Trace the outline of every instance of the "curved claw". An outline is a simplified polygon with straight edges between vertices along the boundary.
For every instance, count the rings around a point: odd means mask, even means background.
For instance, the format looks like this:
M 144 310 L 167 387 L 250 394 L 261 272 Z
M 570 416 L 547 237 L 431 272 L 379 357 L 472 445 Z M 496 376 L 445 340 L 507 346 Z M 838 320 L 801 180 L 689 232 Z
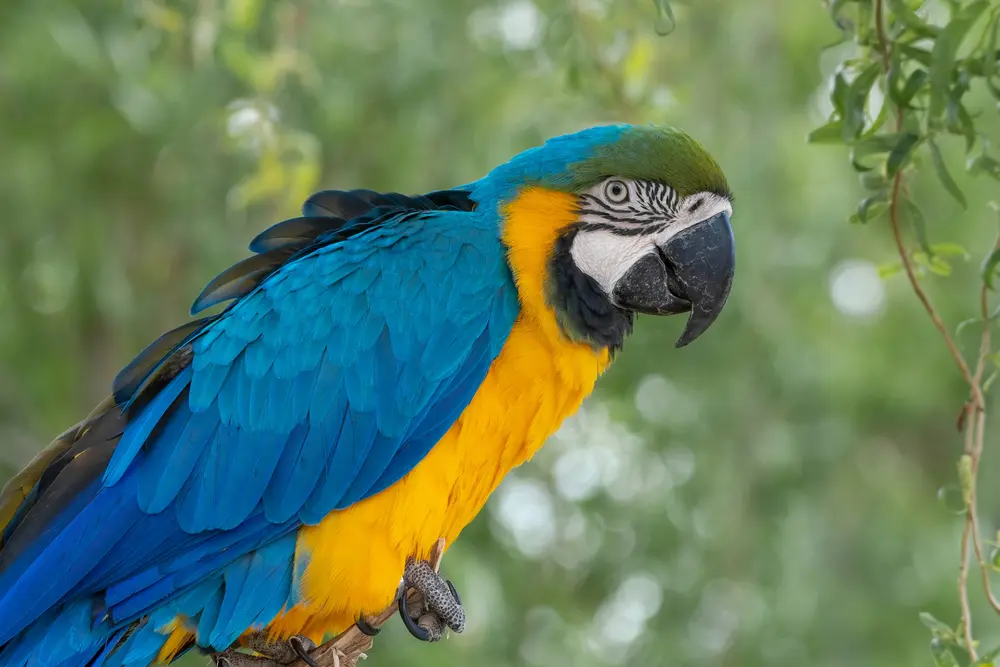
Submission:
M 356 621 L 356 625 L 363 634 L 370 637 L 374 637 L 379 634 L 381 629 L 373 627 L 363 616 Z
M 289 645 L 301 661 L 312 667 L 318 667 L 317 662 L 308 654 L 315 646 L 311 640 L 306 640 L 313 646 L 308 646 L 302 636 L 293 636 L 288 641 Z
M 404 589 L 399 598 L 398 607 L 399 614 L 406 628 L 412 636 L 421 641 L 430 642 L 430 633 L 425 629 L 419 626 L 415 620 L 411 618 L 408 609 L 405 590 Z
M 446 583 L 456 603 L 460 606 L 462 606 L 462 601 L 460 596 L 457 590 L 451 581 L 452 580 L 445 580 Z

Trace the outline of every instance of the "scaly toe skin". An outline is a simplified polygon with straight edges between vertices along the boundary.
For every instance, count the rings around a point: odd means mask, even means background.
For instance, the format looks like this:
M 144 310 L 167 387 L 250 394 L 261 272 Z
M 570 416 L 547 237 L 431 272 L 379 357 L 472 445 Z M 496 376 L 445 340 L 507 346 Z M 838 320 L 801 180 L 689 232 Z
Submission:
M 465 612 L 458 594 L 451 582 L 444 579 L 425 561 L 409 560 L 406 565 L 404 572 L 402 592 L 400 596 L 400 614 L 407 628 L 413 636 L 424 641 L 437 641 L 444 636 L 444 625 L 460 634 L 465 628 Z M 423 595 L 423 609 L 418 610 L 410 609 L 406 600 L 405 591 L 409 588 L 414 588 Z
M 265 632 L 260 632 L 244 637 L 243 646 L 264 657 L 251 656 L 232 650 L 219 654 L 220 660 L 216 663 L 223 667 L 241 667 L 245 664 L 257 667 L 265 667 L 289 665 L 301 660 L 311 667 L 316 667 L 315 662 L 309 654 L 316 646 L 312 640 L 303 636 L 295 636 L 286 641 L 271 641 Z M 245 658 L 251 658 L 258 662 L 236 662 L 227 666 L 221 660 L 228 660 L 232 656 L 241 656 L 235 659 L 241 661 Z M 270 662 L 259 662 L 264 659 Z

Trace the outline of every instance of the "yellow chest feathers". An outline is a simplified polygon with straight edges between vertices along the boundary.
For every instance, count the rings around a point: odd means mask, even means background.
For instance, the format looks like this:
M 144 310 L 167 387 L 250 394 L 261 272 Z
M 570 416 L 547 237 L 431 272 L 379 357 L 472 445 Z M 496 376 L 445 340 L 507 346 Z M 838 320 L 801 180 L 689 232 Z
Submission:
M 504 239 L 521 300 L 521 313 L 506 343 L 476 395 L 454 425 L 418 466 L 392 487 L 301 531 L 298 550 L 305 568 L 302 581 L 303 604 L 271 627 L 275 634 L 337 632 L 353 622 L 359 614 L 379 611 L 392 600 L 406 557 L 426 558 L 439 536 L 451 543 L 484 506 L 487 498 L 511 469 L 531 457 L 567 416 L 575 412 L 609 362 L 607 352 L 595 353 L 589 346 L 570 342 L 562 335 L 544 296 L 545 271 L 558 230 L 575 219 L 572 196 L 540 190 L 528 190 L 507 207 Z

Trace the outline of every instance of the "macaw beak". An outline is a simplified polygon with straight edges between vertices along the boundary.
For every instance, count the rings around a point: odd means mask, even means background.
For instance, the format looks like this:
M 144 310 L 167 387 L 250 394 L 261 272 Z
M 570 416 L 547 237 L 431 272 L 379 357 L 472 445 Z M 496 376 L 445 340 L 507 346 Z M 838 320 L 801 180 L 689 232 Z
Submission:
M 613 301 L 620 307 L 646 314 L 667 315 L 690 312 L 686 327 L 676 344 L 678 348 L 687 345 L 704 333 L 720 314 L 728 298 L 735 270 L 735 244 L 728 212 L 721 212 L 713 217 L 689 227 L 671 238 L 654 253 L 640 258 L 616 283 L 613 292 Z

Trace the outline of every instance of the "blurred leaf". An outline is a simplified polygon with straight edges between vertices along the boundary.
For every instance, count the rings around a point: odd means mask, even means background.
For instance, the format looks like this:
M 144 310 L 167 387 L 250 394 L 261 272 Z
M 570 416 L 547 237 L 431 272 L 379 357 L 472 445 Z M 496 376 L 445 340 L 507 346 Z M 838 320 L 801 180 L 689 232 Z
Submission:
M 976 664 L 985 665 L 991 665 L 995 663 L 998 657 L 1000 657 L 1000 647 L 997 647 L 980 655 L 979 660 Z
M 932 64 L 933 58 L 932 53 L 924 49 L 906 44 L 899 44 L 895 47 L 904 54 L 908 58 L 918 62 L 925 67 L 930 68 Z
M 931 249 L 935 255 L 948 256 L 954 256 L 961 257 L 966 260 L 970 259 L 970 254 L 964 247 L 957 243 L 951 242 L 944 242 L 931 245 Z
M 884 100 L 880 106 L 878 115 L 871 123 L 868 129 L 862 134 L 862 138 L 866 139 L 877 135 L 882 129 L 890 116 L 889 112 L 891 105 Z M 909 129 L 904 126 L 899 130 Z
M 929 254 L 924 251 L 915 251 L 911 253 L 911 257 L 915 264 L 929 271 L 934 274 L 945 277 L 950 276 L 952 272 L 952 268 L 950 264 L 940 256 Z
M 900 134 L 884 134 L 874 136 L 854 142 L 851 149 L 850 159 L 856 171 L 864 172 L 875 168 L 876 164 L 867 162 L 870 158 L 878 156 L 880 162 L 882 154 L 888 154 L 895 148 L 902 138 Z
M 874 3 L 869 0 L 860 0 L 857 4 L 857 10 L 856 41 L 860 46 L 867 46 L 871 44 L 874 35 L 873 24 Z
M 831 93 L 831 101 L 838 115 L 843 118 L 846 105 L 849 87 L 843 74 L 842 67 L 838 69 L 833 78 L 833 85 Z
M 886 88 L 890 97 L 894 96 L 895 92 L 899 87 L 900 79 L 903 75 L 904 66 L 902 54 L 896 50 L 890 50 L 888 70 L 886 76 Z
M 982 390 L 984 393 L 987 392 L 1000 374 L 997 370 L 993 370 L 984 381 L 982 385 Z
M 882 190 L 887 187 L 888 181 L 885 174 L 873 170 L 861 172 L 859 175 L 859 182 L 864 189 L 871 191 Z
M 843 118 L 844 122 L 843 135 L 846 142 L 854 139 L 860 134 L 864 127 L 866 119 L 866 104 L 871 89 L 881 71 L 881 63 L 873 62 L 866 67 L 849 85 L 844 100 Z
M 885 173 L 888 178 L 892 178 L 905 164 L 911 155 L 915 147 L 919 145 L 921 139 L 919 135 L 914 133 L 903 133 L 900 137 L 890 153 L 886 162 Z
M 573 12 L 566 9 L 562 11 L 554 12 L 550 19 L 546 33 L 546 38 L 550 48 L 557 51 L 567 45 L 577 31 L 576 18 Z
M 860 202 L 855 213 L 851 218 L 851 223 L 859 223 L 863 224 L 877 217 L 884 211 L 885 204 L 888 198 L 887 193 L 883 191 L 875 194 L 864 199 Z
M 843 144 L 843 122 L 840 120 L 834 120 L 821 127 L 814 130 L 807 136 L 807 142 L 821 144 Z
M 880 278 L 884 280 L 896 275 L 903 271 L 903 264 L 901 260 L 895 260 L 890 262 L 879 265 L 877 270 Z
M 911 73 L 902 89 L 898 91 L 893 90 L 893 101 L 897 104 L 904 107 L 908 105 L 917 93 L 927 84 L 929 77 L 928 71 L 921 69 L 917 69 Z
M 243 32 L 248 32 L 254 29 L 259 22 L 262 8 L 262 0 L 225 0 L 226 10 L 226 14 L 229 24 L 233 27 Z
M 176 34 L 182 32 L 185 28 L 185 20 L 183 15 L 178 11 L 172 8 L 166 7 L 152 0 L 144 0 L 139 4 L 140 12 L 149 23 L 159 29 Z
M 666 36 L 673 32 L 676 27 L 676 22 L 670 2 L 670 0 L 653 0 L 657 11 L 657 18 L 654 24 L 654 28 L 659 36 Z
M 837 25 L 843 29 L 850 29 L 851 26 L 844 25 L 844 21 L 841 14 L 847 4 L 857 2 L 857 0 L 832 0 L 829 4 L 829 8 L 830 16 Z
M 972 119 L 969 113 L 965 107 L 961 102 L 959 97 L 950 95 L 947 107 L 947 129 L 954 134 L 960 135 L 964 137 L 966 141 L 966 153 L 970 152 L 974 146 L 976 139 L 976 130 Z
M 653 61 L 654 51 L 654 46 L 649 37 L 638 36 L 633 42 L 622 64 L 622 75 L 627 90 L 641 90 L 642 84 L 647 78 Z
M 207 13 L 200 13 L 193 19 L 190 32 L 192 58 L 197 65 L 201 65 L 211 60 L 216 44 L 219 27 L 215 18 Z
M 988 35 L 986 47 L 982 59 L 982 64 L 983 76 L 990 80 L 997 71 L 997 62 L 1000 57 L 1000 53 L 998 53 L 998 42 L 1000 42 L 1000 7 L 996 7 L 992 12 L 990 20 L 986 29 Z
M 238 77 L 254 91 L 259 90 L 257 86 L 258 73 L 262 68 L 260 61 L 247 49 L 246 45 L 242 40 L 232 39 L 226 39 L 221 42 L 220 49 L 220 55 L 224 64 L 232 73 Z
M 566 70 L 566 86 L 572 91 L 578 91 L 582 89 L 583 82 L 583 78 L 581 70 L 581 66 L 579 62 L 575 60 L 569 60 Z
M 968 207 L 966 198 L 957 184 L 949 172 L 939 149 L 933 138 L 929 136 L 928 143 L 932 159 L 932 163 L 938 178 L 945 189 L 965 210 Z
M 988 155 L 983 154 L 968 160 L 966 166 L 967 171 L 972 175 L 978 175 L 984 172 L 995 179 L 1000 180 L 1000 162 Z
M 908 197 L 903 196 L 901 201 L 903 211 L 911 225 L 921 247 L 924 253 L 928 256 L 934 256 L 934 251 L 928 240 L 926 221 L 922 212 L 913 200 Z
M 944 639 L 947 641 L 955 641 L 956 635 L 955 631 L 946 624 L 940 621 L 928 612 L 921 612 L 919 615 L 921 622 L 932 632 L 935 637 Z
M 893 15 L 914 34 L 921 37 L 926 37 L 933 38 L 938 34 L 939 30 L 936 26 L 932 26 L 923 21 L 906 3 L 905 0 L 888 0 L 888 5 Z
M 953 653 L 944 641 L 940 637 L 935 637 L 930 644 L 931 651 L 936 667 L 958 667 L 958 663 Z
M 930 67 L 930 77 L 931 93 L 929 115 L 931 119 L 940 117 L 944 112 L 953 76 L 956 56 L 963 40 L 972 26 L 989 4 L 987 0 L 979 0 L 961 8 L 935 40 Z
M 957 337 L 961 335 L 961 333 L 971 325 L 981 323 L 981 318 L 969 318 L 962 321 L 956 326 L 955 331 L 955 336 Z
M 1000 249 L 994 249 L 983 262 L 980 273 L 982 279 L 989 290 L 995 290 L 993 282 L 998 266 L 1000 266 Z

